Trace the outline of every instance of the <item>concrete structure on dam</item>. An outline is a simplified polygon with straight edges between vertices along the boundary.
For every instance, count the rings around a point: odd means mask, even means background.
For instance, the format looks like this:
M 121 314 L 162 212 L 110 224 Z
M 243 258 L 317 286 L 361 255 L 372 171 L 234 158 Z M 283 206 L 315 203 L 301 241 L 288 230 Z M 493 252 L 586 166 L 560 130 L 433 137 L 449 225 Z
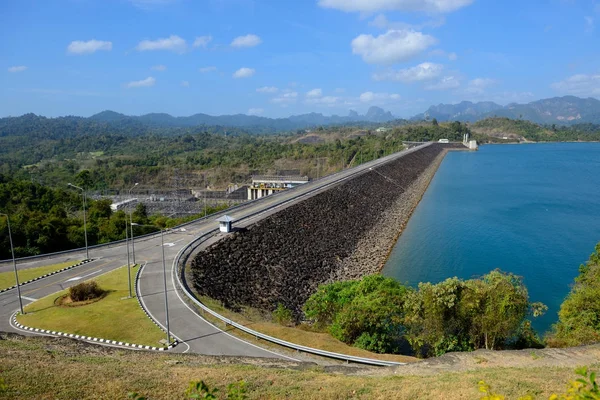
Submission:
M 248 188 L 248 200 L 255 200 L 278 192 L 284 190 L 289 189 L 308 182 L 308 176 L 253 176 L 251 185 Z
M 444 144 L 434 143 L 390 162 L 371 169 L 351 179 L 269 216 L 243 231 L 230 234 L 205 250 L 198 253 L 192 261 L 192 282 L 188 283 L 199 293 L 219 300 L 228 307 L 249 306 L 270 311 L 280 303 L 293 311 L 299 318 L 304 301 L 323 283 L 356 278 L 379 271 L 395 241 L 417 204 L 448 149 L 466 149 L 463 144 Z

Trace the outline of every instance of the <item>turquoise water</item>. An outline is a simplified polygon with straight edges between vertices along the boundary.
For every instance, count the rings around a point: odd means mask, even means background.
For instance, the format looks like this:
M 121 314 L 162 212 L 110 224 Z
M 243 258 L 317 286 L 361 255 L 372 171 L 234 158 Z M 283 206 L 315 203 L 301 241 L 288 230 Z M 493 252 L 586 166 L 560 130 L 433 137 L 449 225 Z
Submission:
M 558 144 L 494 145 L 482 146 L 478 152 L 450 152 L 445 158 L 389 258 L 383 273 L 415 286 L 420 281 L 438 282 L 450 277 L 468 278 L 480 276 L 496 268 L 522 276 L 527 287 L 532 301 L 541 301 L 550 308 L 546 315 L 533 321 L 538 332 L 545 332 L 556 320 L 560 304 L 569 291 L 580 264 L 586 261 L 600 238 L 600 143 L 556 143 Z

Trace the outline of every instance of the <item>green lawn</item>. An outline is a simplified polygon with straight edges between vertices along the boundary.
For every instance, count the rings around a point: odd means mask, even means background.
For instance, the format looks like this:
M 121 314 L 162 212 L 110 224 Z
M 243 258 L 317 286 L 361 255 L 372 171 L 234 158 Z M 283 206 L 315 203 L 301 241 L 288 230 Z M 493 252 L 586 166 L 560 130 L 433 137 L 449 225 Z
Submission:
M 110 291 L 104 298 L 96 302 L 86 305 L 74 307 L 59 307 L 54 304 L 55 300 L 68 292 L 66 290 L 43 298 L 25 307 L 25 315 L 19 315 L 17 319 L 21 324 L 31 327 L 89 336 L 144 345 L 161 346 L 159 341 L 166 336 L 146 315 L 140 307 L 136 298 L 127 299 L 128 293 L 127 280 L 127 267 L 122 267 L 94 279 L 102 289 Z M 138 270 L 133 268 L 132 275 Z M 135 284 L 132 278 L 132 286 Z
M 75 260 L 67 262 L 39 267 L 26 269 L 19 269 L 18 264 L 17 267 L 20 284 L 21 283 L 44 275 L 79 263 L 81 261 Z M 14 271 L 0 273 L 0 290 L 10 287 L 16 284 Z

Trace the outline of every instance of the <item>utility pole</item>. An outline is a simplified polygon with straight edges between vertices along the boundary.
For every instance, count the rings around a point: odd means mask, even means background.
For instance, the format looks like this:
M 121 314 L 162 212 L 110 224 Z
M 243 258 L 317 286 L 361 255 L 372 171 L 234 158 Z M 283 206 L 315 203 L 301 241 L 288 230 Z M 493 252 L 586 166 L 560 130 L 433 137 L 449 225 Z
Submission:
M 136 263 L 135 258 L 134 237 L 133 230 L 133 226 L 134 225 L 130 225 L 131 233 L 130 238 L 131 236 L 132 246 L 133 262 L 134 266 Z M 130 203 L 129 210 L 129 218 L 130 224 L 132 224 L 133 223 L 132 218 L 131 204 Z M 139 183 L 135 183 L 132 188 L 129 189 L 129 199 L 132 200 L 131 193 L 131 192 L 138 184 Z M 126 228 L 127 230 L 127 225 Z
M 13 262 L 13 265 L 15 276 L 17 291 L 19 300 L 20 310 L 21 314 L 25 314 L 23 308 L 22 300 L 21 296 L 20 287 L 17 269 L 16 260 L 15 256 L 11 230 L 9 217 L 8 214 L 0 213 L 0 215 L 2 215 L 6 217 L 10 244 Z
M 70 183 L 68 183 L 68 187 L 69 186 L 82 191 L 83 204 L 83 208 L 84 230 L 85 241 L 86 255 L 86 259 L 89 259 L 88 242 L 87 235 L 86 214 L 86 197 L 85 190 L 82 188 L 74 185 Z
M 167 284 L 166 267 L 165 259 L 164 244 L 164 238 L 163 240 L 164 231 L 165 230 L 161 229 L 161 239 L 163 270 L 164 283 L 165 299 L 166 320 L 167 334 L 167 347 L 170 342 L 170 332 L 169 321 L 168 300 Z

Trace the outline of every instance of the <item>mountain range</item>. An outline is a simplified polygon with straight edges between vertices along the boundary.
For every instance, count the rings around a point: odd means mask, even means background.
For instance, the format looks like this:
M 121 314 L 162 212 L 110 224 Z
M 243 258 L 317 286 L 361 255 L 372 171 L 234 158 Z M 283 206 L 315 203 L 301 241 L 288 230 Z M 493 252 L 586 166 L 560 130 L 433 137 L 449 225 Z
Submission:
M 250 133 L 270 133 L 299 130 L 329 125 L 357 125 L 376 126 L 385 122 L 403 123 L 407 122 L 393 116 L 389 111 L 373 106 L 363 115 L 351 110 L 346 116 L 326 116 L 320 113 L 313 113 L 291 116 L 287 118 L 271 118 L 242 114 L 215 116 L 200 113 L 185 117 L 176 117 L 163 113 L 154 113 L 137 116 L 130 116 L 112 111 L 104 111 L 87 118 L 70 116 L 54 118 L 47 118 L 31 114 L 15 117 L 0 118 L 0 136 L 10 136 L 25 129 L 44 135 L 51 131 L 58 135 L 76 135 L 83 132 L 104 132 L 113 130 L 126 131 L 134 134 L 158 128 L 211 127 L 213 131 L 228 132 L 228 128 L 233 128 Z M 512 103 L 504 106 L 491 102 L 476 102 L 464 101 L 457 104 L 441 104 L 432 106 L 426 111 L 411 118 L 411 121 L 431 120 L 435 118 L 439 122 L 451 121 L 474 122 L 491 117 L 504 117 L 527 120 L 539 124 L 571 125 L 581 123 L 593 123 L 600 124 L 600 100 L 593 98 L 580 98 L 573 96 L 565 96 L 534 101 L 526 104 Z
M 505 117 L 513 119 L 522 119 L 541 124 L 565 124 L 588 123 L 600 123 L 600 100 L 593 98 L 580 98 L 573 96 L 565 96 L 539 100 L 524 104 L 512 103 L 504 106 L 491 102 L 482 102 L 474 103 L 466 101 L 456 104 L 441 104 L 433 106 L 423 113 L 415 116 L 410 120 L 436 119 L 440 121 L 456 121 L 473 122 L 490 117 Z
M 336 115 L 326 116 L 320 113 L 311 113 L 293 116 L 286 118 L 270 118 L 258 116 L 241 114 L 214 116 L 200 113 L 185 117 L 176 117 L 163 113 L 153 113 L 140 116 L 129 116 L 112 111 L 103 111 L 88 118 L 93 121 L 109 123 L 121 123 L 132 121 L 155 127 L 176 127 L 211 126 L 223 126 L 247 128 L 258 127 L 268 128 L 279 131 L 301 129 L 314 126 L 353 123 L 360 122 L 381 123 L 396 119 L 391 113 L 379 107 L 374 106 L 369 108 L 365 115 L 361 115 L 352 109 L 347 116 L 340 116 Z

